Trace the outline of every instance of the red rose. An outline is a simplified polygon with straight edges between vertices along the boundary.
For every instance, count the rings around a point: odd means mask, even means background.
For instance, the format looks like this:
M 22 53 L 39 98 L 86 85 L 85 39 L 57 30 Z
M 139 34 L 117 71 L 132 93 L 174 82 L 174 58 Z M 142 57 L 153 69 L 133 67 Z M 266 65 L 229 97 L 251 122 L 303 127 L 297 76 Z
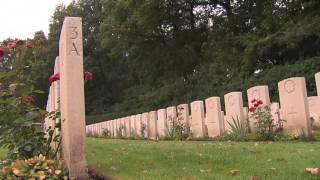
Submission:
M 250 102 L 253 103 L 254 103 L 258 100 L 254 99 Z
M 34 99 L 33 96 L 29 96 L 31 95 L 27 96 L 25 99 L 25 102 L 29 104 L 33 104 L 34 103 Z
M 256 110 L 256 108 L 255 107 L 251 107 L 249 110 L 249 112 L 255 112 Z
M 254 106 L 256 108 L 260 105 L 257 103 L 255 103 Z
M 5 48 L 4 47 L 0 47 L 0 57 L 3 57 L 5 53 Z
M 50 84 L 58 80 L 60 80 L 60 73 L 58 73 L 51 75 L 49 78 L 49 82 Z
M 94 80 L 93 79 L 93 74 L 91 72 L 87 71 L 85 73 L 85 80 L 88 81 Z
M 258 103 L 256 104 L 262 105 L 264 103 L 262 102 L 264 101 L 260 100 L 256 102 Z

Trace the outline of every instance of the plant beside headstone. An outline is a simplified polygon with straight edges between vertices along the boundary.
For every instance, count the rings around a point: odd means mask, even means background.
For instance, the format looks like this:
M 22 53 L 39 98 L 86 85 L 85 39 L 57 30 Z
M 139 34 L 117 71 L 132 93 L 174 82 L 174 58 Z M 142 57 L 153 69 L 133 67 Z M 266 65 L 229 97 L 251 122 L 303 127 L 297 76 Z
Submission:
M 169 117 L 167 126 L 166 127 L 165 131 L 165 135 L 164 139 L 173 140 L 185 140 L 191 137 L 191 131 L 189 126 L 185 123 L 184 122 L 182 117 L 181 114 L 182 109 L 179 108 L 178 110 L 178 114 L 176 118 Z
M 1 179 L 25 179 L 31 177 L 38 177 L 39 180 L 42 176 L 35 176 L 39 173 L 48 177 L 45 171 L 41 168 L 52 171 L 51 165 L 55 166 L 61 162 L 55 160 L 60 149 L 60 136 L 57 132 L 60 128 L 60 123 L 55 123 L 51 126 L 44 129 L 43 125 L 45 118 L 50 118 L 54 123 L 60 116 L 60 112 L 52 112 L 48 113 L 38 106 L 37 95 L 44 93 L 35 89 L 34 74 L 39 62 L 36 61 L 35 54 L 36 50 L 33 49 L 32 42 L 28 40 L 26 41 L 16 40 L 7 42 L 5 47 L 1 45 L 0 60 L 0 79 L 1 83 L 0 94 L 0 147 L 8 149 L 6 160 L 2 161 L 0 165 L 2 169 L 0 173 Z M 33 166 L 33 163 L 40 164 L 44 167 Z M 45 159 L 40 159 L 40 155 L 46 157 Z M 46 158 L 51 160 L 45 160 Z
M 232 121 L 227 121 L 227 124 L 228 122 L 230 128 L 228 132 L 220 139 L 228 140 L 239 141 L 247 141 L 251 139 L 251 137 L 249 133 L 249 129 L 246 123 L 243 123 L 247 121 L 242 120 L 237 117 L 236 118 L 232 117 Z
M 249 110 L 252 114 L 251 113 L 251 118 L 254 122 L 255 129 L 255 133 L 257 140 L 264 140 L 262 141 L 274 140 L 277 134 L 281 133 L 283 130 L 283 124 L 285 121 L 280 119 L 277 123 L 272 117 L 270 105 L 264 105 L 264 103 L 260 100 L 255 99 L 251 101 L 251 105 L 252 105 Z

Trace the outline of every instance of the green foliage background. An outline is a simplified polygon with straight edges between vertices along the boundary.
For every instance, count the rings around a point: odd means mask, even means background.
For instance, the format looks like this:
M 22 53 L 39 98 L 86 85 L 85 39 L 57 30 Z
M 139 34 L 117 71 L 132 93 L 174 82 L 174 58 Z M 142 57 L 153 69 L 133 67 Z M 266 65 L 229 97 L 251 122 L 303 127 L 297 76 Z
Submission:
M 277 82 L 288 77 L 299 76 L 307 77 L 309 95 L 316 95 L 315 87 L 314 74 L 320 70 L 320 2 L 316 0 L 211 0 L 178 0 L 174 1 L 162 0 L 78 0 L 67 6 L 58 6 L 52 17 L 46 51 L 41 58 L 47 63 L 48 69 L 42 68 L 46 72 L 52 72 L 54 60 L 58 53 L 58 44 L 61 27 L 65 16 L 82 16 L 83 22 L 85 67 L 94 73 L 94 80 L 86 85 L 86 108 L 88 116 L 88 123 L 110 119 L 151 110 L 181 103 L 188 103 L 197 99 L 203 99 L 210 96 L 221 96 L 232 91 L 245 91 L 250 87 L 263 84 L 268 85 L 273 101 L 278 101 Z M 39 80 L 38 89 L 48 89 L 46 83 Z M 44 98 L 42 104 L 46 104 Z

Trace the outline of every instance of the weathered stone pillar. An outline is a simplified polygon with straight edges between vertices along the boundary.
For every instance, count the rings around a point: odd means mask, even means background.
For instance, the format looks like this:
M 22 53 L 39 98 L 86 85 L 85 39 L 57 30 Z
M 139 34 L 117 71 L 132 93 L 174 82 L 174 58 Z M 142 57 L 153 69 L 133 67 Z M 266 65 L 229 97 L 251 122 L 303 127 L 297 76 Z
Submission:
M 59 58 L 60 64 L 60 95 L 61 109 L 62 131 L 62 142 L 63 158 L 68 168 L 70 179 L 74 179 L 78 180 L 87 179 L 86 169 L 85 146 L 85 114 L 84 83 L 83 60 L 82 24 L 81 18 L 77 17 L 65 17 L 61 33 L 60 40 Z

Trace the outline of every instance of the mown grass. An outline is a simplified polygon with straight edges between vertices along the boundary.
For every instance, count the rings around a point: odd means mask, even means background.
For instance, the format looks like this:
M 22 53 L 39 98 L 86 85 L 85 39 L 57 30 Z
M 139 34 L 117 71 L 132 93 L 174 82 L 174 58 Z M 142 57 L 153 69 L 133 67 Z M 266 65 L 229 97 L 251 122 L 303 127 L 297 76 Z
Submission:
M 8 150 L 4 148 L 0 148 L 0 160 L 4 159 L 6 157 Z
M 267 143 L 245 142 L 219 142 L 197 141 L 161 141 L 157 142 L 151 141 L 129 140 L 117 140 L 107 139 L 87 138 L 87 157 L 89 165 L 104 174 L 114 179 L 218 179 L 250 179 L 251 176 L 258 176 L 262 179 L 282 180 L 283 179 L 297 180 L 304 179 L 320 179 L 320 176 L 313 176 L 304 172 L 305 167 L 320 167 L 320 143 L 296 142 L 279 142 Z M 237 168 L 240 172 L 236 175 L 232 176 L 229 171 Z

